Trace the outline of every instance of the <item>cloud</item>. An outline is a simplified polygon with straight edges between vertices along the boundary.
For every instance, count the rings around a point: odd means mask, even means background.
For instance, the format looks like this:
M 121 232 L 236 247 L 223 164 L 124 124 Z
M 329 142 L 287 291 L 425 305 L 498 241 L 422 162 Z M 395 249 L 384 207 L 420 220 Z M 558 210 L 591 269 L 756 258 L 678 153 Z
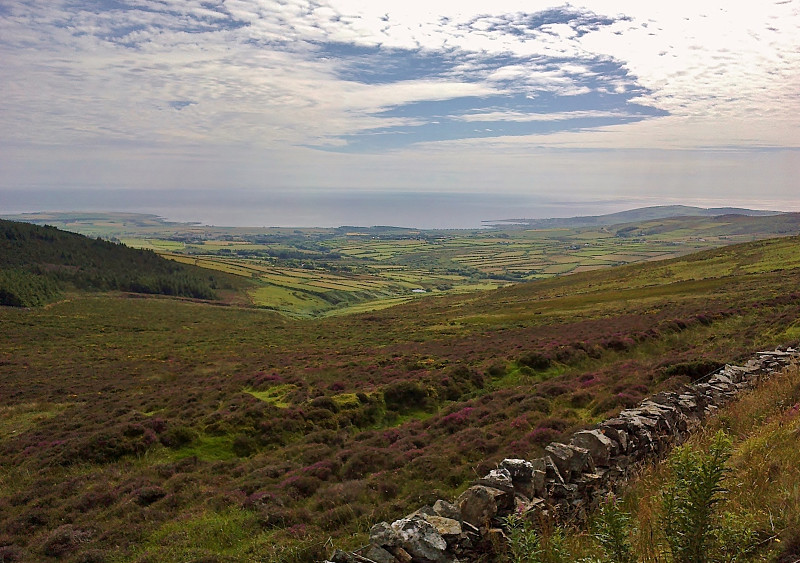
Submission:
M 796 2 L 733 3 L 720 0 L 686 0 L 657 4 L 628 0 L 602 0 L 565 4 L 534 0 L 412 2 L 397 0 L 7 0 L 0 5 L 0 72 L 5 77 L 0 98 L 0 122 L 5 150 L 0 165 L 9 170 L 9 154 L 53 154 L 55 158 L 76 158 L 70 150 L 102 153 L 107 167 L 131 154 L 166 154 L 177 163 L 216 158 L 249 178 L 297 183 L 323 181 L 303 165 L 315 153 L 327 168 L 340 161 L 353 170 L 356 155 L 380 169 L 389 160 L 413 168 L 423 155 L 452 155 L 455 163 L 466 146 L 493 151 L 493 156 L 551 148 L 572 151 L 620 149 L 690 150 L 729 147 L 755 150 L 800 147 L 800 8 Z M 272 177 L 236 155 L 274 159 L 274 168 L 297 165 L 296 171 Z M 338 177 L 344 186 L 362 181 L 343 172 Z M 119 171 L 119 181 L 140 163 Z M 22 183 L 27 173 L 14 166 Z M 406 171 L 407 182 L 421 181 Z

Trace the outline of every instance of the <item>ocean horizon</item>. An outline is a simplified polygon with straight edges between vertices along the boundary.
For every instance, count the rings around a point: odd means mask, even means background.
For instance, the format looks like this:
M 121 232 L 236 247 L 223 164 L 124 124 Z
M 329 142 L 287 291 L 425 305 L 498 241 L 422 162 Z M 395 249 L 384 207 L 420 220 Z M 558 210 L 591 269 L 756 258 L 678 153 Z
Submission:
M 109 190 L 86 189 L 70 190 L 20 190 L 0 191 L 0 215 L 45 212 L 123 212 L 153 214 L 170 221 L 234 227 L 289 227 L 390 226 L 429 229 L 474 229 L 489 226 L 493 223 L 517 219 L 536 219 L 606 214 L 634 208 L 661 204 L 653 201 L 613 198 L 591 201 L 562 201 L 532 194 L 491 194 L 436 192 L 396 192 L 329 190 L 304 190 L 259 192 L 254 190 L 200 191 L 181 190 L 169 191 L 121 189 Z

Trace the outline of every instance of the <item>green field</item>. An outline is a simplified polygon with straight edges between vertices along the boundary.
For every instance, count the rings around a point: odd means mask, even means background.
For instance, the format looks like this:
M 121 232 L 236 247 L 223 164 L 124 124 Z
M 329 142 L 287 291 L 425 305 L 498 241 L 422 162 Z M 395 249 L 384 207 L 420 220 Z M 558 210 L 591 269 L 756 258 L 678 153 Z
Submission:
M 187 253 L 171 251 L 174 259 L 204 266 L 190 273 L 229 284 L 217 298 L 150 296 L 127 289 L 81 288 L 66 278 L 59 297 L 40 307 L 0 307 L 0 556 L 18 561 L 258 561 L 296 563 L 325 559 L 334 547 L 351 549 L 364 544 L 370 527 L 378 521 L 395 519 L 439 498 L 452 499 L 505 457 L 537 458 L 546 444 L 612 415 L 655 392 L 675 389 L 727 362 L 734 363 L 760 349 L 797 342 L 800 313 L 800 258 L 798 237 L 768 239 L 675 258 L 514 283 L 456 263 L 457 256 L 478 257 L 491 264 L 486 248 L 512 241 L 549 260 L 547 267 L 568 267 L 589 250 L 590 231 L 573 233 L 577 242 L 543 238 L 542 231 L 438 233 L 422 246 L 419 233 L 372 231 L 369 237 L 332 231 L 272 233 L 274 243 L 259 237 L 206 248 L 203 240 L 186 241 Z M 385 261 L 349 259 L 335 249 L 343 245 L 403 249 Z M 638 241 L 606 235 L 602 254 L 633 254 Z M 495 253 L 502 262 L 518 264 L 525 251 L 517 247 Z M 86 245 L 121 257 L 133 250 L 86 240 Z M 157 260 L 136 269 L 142 277 L 176 263 Z M 86 253 L 86 261 L 108 265 L 111 254 Z M 371 236 L 411 237 L 407 248 Z M 786 543 L 796 540 L 796 526 L 776 531 Z M 142 239 L 176 242 L 168 233 L 148 232 Z M 45 265 L 62 252 L 41 244 Z M 278 311 L 254 307 L 252 300 L 273 304 Z
M 213 227 L 182 223 L 169 223 L 152 216 L 129 214 L 40 214 L 24 216 L 26 220 L 48 223 L 88 235 L 121 241 L 130 246 L 152 250 L 170 259 L 239 276 L 253 284 L 246 297 L 252 304 L 302 318 L 373 310 L 404 302 L 424 294 L 449 294 L 496 289 L 509 284 L 685 255 L 696 251 L 775 236 L 800 232 L 800 214 L 773 216 L 675 217 L 615 225 L 547 229 L 518 226 L 476 230 L 426 231 L 390 227 L 350 229 L 297 229 Z

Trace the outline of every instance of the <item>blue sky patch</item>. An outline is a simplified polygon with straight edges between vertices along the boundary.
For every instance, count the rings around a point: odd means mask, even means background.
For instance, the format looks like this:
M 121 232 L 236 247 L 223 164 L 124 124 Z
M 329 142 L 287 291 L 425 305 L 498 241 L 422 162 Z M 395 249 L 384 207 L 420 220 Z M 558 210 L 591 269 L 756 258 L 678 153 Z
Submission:
M 337 62 L 335 71 L 338 79 L 368 84 L 384 84 L 407 80 L 441 77 L 450 73 L 455 65 L 455 51 L 433 51 L 385 48 L 378 46 L 360 46 L 344 43 L 319 43 L 318 57 L 322 59 L 331 59 Z
M 400 149 L 415 143 L 512 136 L 539 135 L 591 129 L 606 126 L 642 121 L 647 116 L 630 114 L 618 116 L 590 116 L 537 121 L 464 121 L 449 119 L 437 120 L 414 126 L 397 126 L 370 130 L 357 134 L 340 137 L 347 141 L 347 146 L 326 148 L 336 152 L 380 152 L 393 149 Z
M 621 63 L 607 57 L 587 58 L 550 58 L 539 55 L 531 57 L 450 50 L 438 52 L 434 51 L 390 49 L 339 44 L 320 45 L 319 55 L 334 61 L 337 78 L 370 85 L 390 84 L 422 79 L 435 81 L 488 84 L 500 93 L 487 96 L 462 96 L 438 100 L 420 100 L 387 107 L 372 113 L 371 117 L 391 119 L 393 124 L 337 137 L 346 144 L 320 149 L 348 152 L 369 152 L 400 148 L 422 142 L 554 133 L 622 124 L 666 115 L 665 111 L 634 101 L 649 93 Z M 538 25 L 553 21 L 557 14 L 549 12 L 538 19 Z M 408 120 L 408 125 L 397 125 L 397 119 Z M 503 68 L 513 71 L 504 79 Z

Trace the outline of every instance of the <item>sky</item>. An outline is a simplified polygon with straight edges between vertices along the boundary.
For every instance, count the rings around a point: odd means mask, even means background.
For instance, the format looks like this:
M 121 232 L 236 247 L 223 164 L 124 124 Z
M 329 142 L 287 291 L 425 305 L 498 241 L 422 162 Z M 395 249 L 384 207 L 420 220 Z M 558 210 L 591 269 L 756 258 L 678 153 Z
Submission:
M 30 194 L 34 205 L 44 193 L 93 190 L 218 195 L 221 200 L 247 191 L 258 194 L 333 191 L 512 194 L 579 202 L 633 201 L 800 210 L 800 0 L 733 2 L 726 0 L 651 2 L 620 0 L 562 3 L 537 0 L 457 0 L 0 0 L 0 211 L 5 194 Z

